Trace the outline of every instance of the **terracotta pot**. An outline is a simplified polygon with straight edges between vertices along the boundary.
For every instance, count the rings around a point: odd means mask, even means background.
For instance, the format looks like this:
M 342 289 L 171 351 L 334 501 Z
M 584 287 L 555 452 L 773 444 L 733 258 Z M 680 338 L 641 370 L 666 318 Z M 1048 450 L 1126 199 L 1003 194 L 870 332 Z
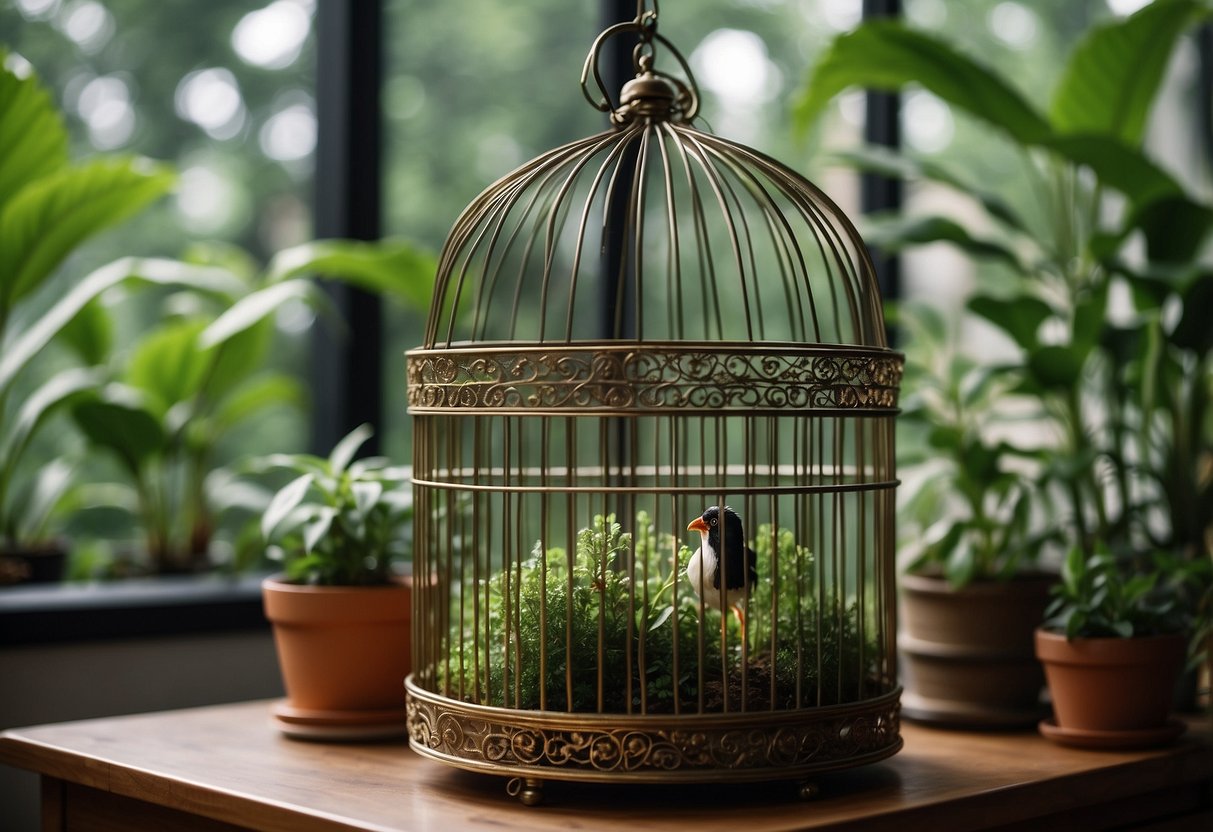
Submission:
M 412 584 L 409 578 L 383 587 L 323 587 L 294 584 L 270 577 L 262 583 L 265 613 L 274 626 L 275 641 L 287 695 L 287 705 L 301 720 L 310 715 L 314 723 L 323 714 L 327 723 L 358 721 L 357 712 L 402 712 L 404 708 L 404 682 L 411 665 L 410 630 Z M 337 715 L 345 711 L 349 716 L 346 720 Z
M 1043 711 L 1039 698 L 1045 680 L 1033 650 L 1033 633 L 1042 620 L 1054 576 L 1033 573 L 1005 581 L 980 581 L 955 590 L 941 577 L 902 575 L 902 628 L 898 639 L 906 688 L 902 711 L 908 718 L 950 727 L 1026 727 L 1037 723 Z
M 1036 654 L 1044 665 L 1058 727 L 1067 731 L 1128 732 L 1155 729 L 1165 725 L 1172 709 L 1175 684 L 1186 658 L 1186 639 L 1180 634 L 1134 638 L 1077 638 L 1069 640 L 1063 635 L 1039 629 L 1035 633 Z

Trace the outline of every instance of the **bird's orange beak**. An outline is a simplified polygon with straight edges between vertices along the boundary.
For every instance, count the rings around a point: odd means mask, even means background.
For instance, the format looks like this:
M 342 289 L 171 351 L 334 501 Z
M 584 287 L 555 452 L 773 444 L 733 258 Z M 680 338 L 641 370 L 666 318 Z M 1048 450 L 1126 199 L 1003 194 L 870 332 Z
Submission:
M 688 525 L 687 530 L 692 531 L 697 531 L 703 533 L 707 533 L 709 529 L 708 525 L 703 521 L 702 517 L 697 517 Z

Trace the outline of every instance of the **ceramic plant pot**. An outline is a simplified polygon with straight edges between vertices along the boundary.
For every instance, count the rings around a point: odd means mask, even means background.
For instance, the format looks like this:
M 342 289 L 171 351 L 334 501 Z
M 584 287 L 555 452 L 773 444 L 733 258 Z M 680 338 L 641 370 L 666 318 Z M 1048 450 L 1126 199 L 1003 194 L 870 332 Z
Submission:
M 1045 680 L 1033 651 L 1033 633 L 1043 617 L 1053 576 L 1033 573 L 1006 581 L 979 581 L 955 590 L 941 577 L 902 575 L 901 626 L 898 640 L 905 691 L 902 699 L 903 713 L 907 718 L 946 727 L 1014 728 L 1034 726 L 1044 713 L 1039 699 Z
M 1185 729 L 1183 723 L 1170 719 L 1176 681 L 1186 659 L 1186 639 L 1180 634 L 1134 638 L 1067 638 L 1063 635 L 1039 629 L 1035 633 L 1036 654 L 1044 666 L 1056 718 L 1040 723 L 1044 735 L 1066 744 L 1093 747 L 1124 748 L 1153 746 L 1173 739 Z
M 409 578 L 382 587 L 324 587 L 293 584 L 271 577 L 262 583 L 265 616 L 271 621 L 287 699 L 274 707 L 274 716 L 284 732 L 294 737 L 324 739 L 361 739 L 405 734 L 404 680 L 410 670 L 410 624 L 412 585 Z

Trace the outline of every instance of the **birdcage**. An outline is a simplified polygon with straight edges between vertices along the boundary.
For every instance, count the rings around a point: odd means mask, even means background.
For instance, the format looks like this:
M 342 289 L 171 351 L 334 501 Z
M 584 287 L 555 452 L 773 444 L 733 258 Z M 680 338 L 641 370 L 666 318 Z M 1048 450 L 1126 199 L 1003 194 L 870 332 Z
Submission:
M 832 201 L 804 178 L 760 153 L 694 127 L 699 99 L 687 62 L 656 28 L 656 10 L 642 2 L 636 20 L 607 29 L 593 45 L 581 77 L 587 100 L 610 115 L 613 129 L 548 152 L 489 186 L 457 220 L 442 253 L 423 346 L 408 353 L 409 406 L 414 426 L 415 548 L 414 671 L 407 681 L 409 733 L 415 751 L 461 768 L 506 775 L 525 802 L 538 800 L 543 779 L 671 782 L 797 778 L 883 759 L 901 748 L 894 642 L 894 421 L 903 358 L 888 348 L 874 269 L 855 228 Z M 614 100 L 599 75 L 598 54 L 613 37 L 635 37 L 635 75 Z M 672 73 L 655 68 L 671 57 Z

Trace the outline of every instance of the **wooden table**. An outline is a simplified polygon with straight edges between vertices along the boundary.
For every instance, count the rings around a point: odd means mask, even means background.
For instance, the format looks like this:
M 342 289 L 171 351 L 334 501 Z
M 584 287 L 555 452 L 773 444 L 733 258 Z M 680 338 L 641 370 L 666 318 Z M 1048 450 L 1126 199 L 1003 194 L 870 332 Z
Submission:
M 1037 831 L 1145 824 L 1154 830 L 1213 829 L 1213 757 L 1206 729 L 1198 726 L 1183 740 L 1167 749 L 1137 752 L 1098 752 L 1059 748 L 1033 733 L 959 733 L 904 725 L 905 750 L 884 764 L 821 776 L 821 795 L 812 802 L 799 801 L 788 783 L 719 787 L 612 786 L 548 783 L 546 805 L 529 809 L 504 793 L 504 778 L 462 772 L 417 757 L 402 742 L 349 744 L 308 743 L 282 738 L 271 724 L 266 701 L 9 730 L 0 736 L 0 761 L 41 773 L 45 830 L 226 830 L 247 828 L 301 832 L 328 830 L 677 830 L 745 832 L 826 827 L 954 830 L 1020 826 Z

